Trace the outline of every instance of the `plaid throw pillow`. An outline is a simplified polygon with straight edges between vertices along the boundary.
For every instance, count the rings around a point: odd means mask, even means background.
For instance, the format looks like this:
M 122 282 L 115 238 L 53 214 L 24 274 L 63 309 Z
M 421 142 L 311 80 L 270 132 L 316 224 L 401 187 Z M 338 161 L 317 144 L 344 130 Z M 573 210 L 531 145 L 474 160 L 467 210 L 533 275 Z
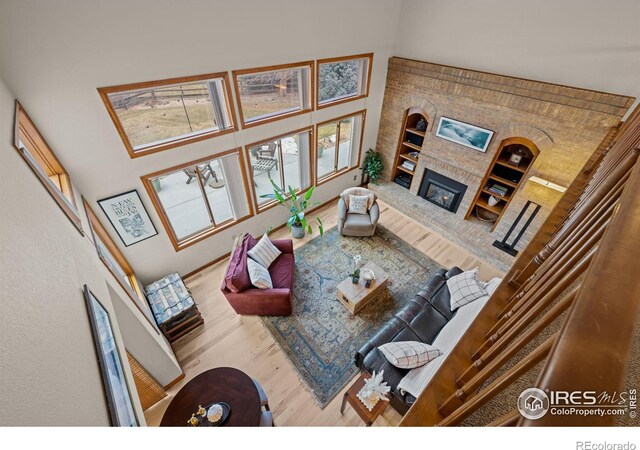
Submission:
M 457 275 L 447 280 L 447 286 L 450 292 L 450 305 L 451 311 L 454 311 L 460 307 L 470 303 L 484 296 L 488 295 L 485 289 L 477 278 L 477 268 L 471 271 L 467 271 Z
M 440 350 L 430 345 L 421 342 L 413 341 L 408 341 L 404 342 L 391 342 L 378 347 L 388 361 L 393 365 L 402 369 L 411 369 L 420 367 L 433 360 L 443 354 Z

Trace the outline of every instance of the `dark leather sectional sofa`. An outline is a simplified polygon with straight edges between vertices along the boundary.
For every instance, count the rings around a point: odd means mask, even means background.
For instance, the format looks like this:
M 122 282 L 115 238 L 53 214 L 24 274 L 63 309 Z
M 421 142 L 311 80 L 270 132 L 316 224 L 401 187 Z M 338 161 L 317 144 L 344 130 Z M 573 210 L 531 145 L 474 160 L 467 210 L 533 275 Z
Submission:
M 455 313 L 450 310 L 450 294 L 445 280 L 463 272 L 460 268 L 454 267 L 448 271 L 442 268 L 429 278 L 425 286 L 355 354 L 355 364 L 360 370 L 370 372 L 384 370 L 384 379 L 391 388 L 390 397 L 391 404 L 400 414 L 405 414 L 416 399 L 410 394 L 402 394 L 397 388 L 399 383 L 410 370 L 400 369 L 390 364 L 377 347 L 389 342 L 418 341 L 431 344 L 442 329 L 451 319 Z

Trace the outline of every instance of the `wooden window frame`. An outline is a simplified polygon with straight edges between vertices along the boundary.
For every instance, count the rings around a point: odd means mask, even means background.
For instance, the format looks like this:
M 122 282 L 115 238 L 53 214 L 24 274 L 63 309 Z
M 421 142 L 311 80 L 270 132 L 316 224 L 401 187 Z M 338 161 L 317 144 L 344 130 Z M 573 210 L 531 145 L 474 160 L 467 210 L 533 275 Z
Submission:
M 248 179 L 254 203 L 254 210 L 259 214 L 280 204 L 276 201 L 272 200 L 262 205 L 259 205 L 253 177 L 253 170 L 251 166 L 250 149 L 254 147 L 280 139 L 305 132 L 309 132 L 309 174 L 310 186 L 304 189 L 298 189 L 295 194 L 301 194 L 307 191 L 313 186 L 315 161 L 313 160 L 315 154 L 313 140 L 315 140 L 314 126 L 309 126 L 255 142 L 244 146 L 245 157 L 247 162 L 247 167 Z M 281 159 L 280 161 L 281 167 L 283 167 Z
M 86 200 L 82 198 L 83 204 L 87 217 L 93 243 L 99 258 L 136 307 L 152 326 L 157 333 L 160 333 L 156 323 L 150 319 L 148 315 L 142 309 L 139 302 L 143 302 L 148 305 L 146 297 L 139 287 L 138 281 L 134 271 L 126 259 L 104 227 L 95 213 Z M 130 288 L 138 298 L 134 298 L 129 290 L 120 277 L 110 266 L 100 253 L 96 239 L 97 238 L 102 242 L 114 258 L 129 280 Z M 153 312 L 149 306 L 149 313 L 153 316 Z
M 63 212 L 81 234 L 84 234 L 71 181 L 68 173 L 18 100 L 16 98 L 14 117 L 14 137 L 13 146 Z M 32 148 L 23 150 L 20 145 L 20 136 L 21 132 Z M 52 181 L 50 176 L 45 176 L 42 172 L 47 169 L 57 176 L 57 182 Z M 31 155 L 31 159 L 25 152 Z M 56 187 L 50 184 L 54 183 Z
M 374 53 L 367 53 L 363 54 L 353 55 L 348 56 L 322 59 L 317 60 L 315 69 L 316 79 L 315 83 L 316 89 L 315 97 L 316 101 L 315 108 L 318 110 L 368 97 L 369 93 Z M 358 95 L 320 103 L 320 65 L 323 64 L 337 63 L 356 59 L 368 59 L 368 63 L 366 81 L 366 86 L 363 93 L 359 94 Z
M 314 160 L 313 165 L 315 169 L 314 171 L 315 183 L 317 187 L 337 177 L 356 169 L 360 166 L 363 141 L 367 110 L 363 109 L 358 111 L 315 124 L 314 129 Z M 334 172 L 321 178 L 318 178 L 317 162 L 318 154 L 318 144 L 317 140 L 318 132 L 318 128 L 324 125 L 341 121 L 348 118 L 357 116 L 362 115 L 362 120 L 359 143 L 357 152 L 358 158 L 356 164 Z M 338 130 L 336 144 L 336 156 L 339 146 L 339 128 Z
M 232 97 L 229 77 L 227 72 L 214 73 L 192 76 L 180 77 L 146 82 L 142 82 L 98 88 L 99 93 L 104 104 L 129 155 L 132 159 L 185 145 L 191 143 L 220 136 L 237 131 L 236 117 L 234 103 Z M 225 85 L 225 102 L 231 127 L 223 130 L 206 131 L 201 133 L 180 137 L 170 138 L 160 143 L 145 146 L 139 149 L 135 150 L 128 137 L 121 122 L 108 97 L 109 94 L 156 87 L 209 80 L 222 79 Z
M 254 216 L 254 210 L 250 197 L 244 154 L 241 147 L 226 150 L 226 151 L 184 163 L 141 176 L 141 180 L 161 221 L 166 232 L 170 239 L 175 251 L 177 252 L 233 226 L 242 222 Z M 247 215 L 238 219 L 230 219 L 198 232 L 182 240 L 178 240 L 170 220 L 152 184 L 151 179 L 159 176 L 173 173 L 182 169 L 220 158 L 234 153 L 238 153 L 240 169 L 242 175 L 246 201 L 249 208 L 249 211 Z M 207 200 L 205 196 L 205 205 L 207 205 Z
M 232 71 L 234 89 L 236 96 L 241 124 L 245 129 L 280 120 L 308 113 L 314 110 L 315 100 L 315 64 L 313 60 L 295 63 L 268 66 L 238 70 Z M 309 107 L 292 112 L 274 115 L 263 119 L 246 122 L 244 115 L 238 82 L 238 77 L 243 75 L 256 74 L 264 72 L 270 72 L 295 68 L 303 68 L 307 67 L 309 71 Z

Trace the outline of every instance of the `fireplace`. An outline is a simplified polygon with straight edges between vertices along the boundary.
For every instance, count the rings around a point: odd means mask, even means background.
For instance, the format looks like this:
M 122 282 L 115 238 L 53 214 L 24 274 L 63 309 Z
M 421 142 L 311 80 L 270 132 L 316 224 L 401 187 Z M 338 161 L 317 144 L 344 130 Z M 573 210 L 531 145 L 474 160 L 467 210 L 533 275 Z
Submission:
M 419 196 L 432 203 L 446 210 L 454 213 L 457 212 L 459 206 L 466 191 L 467 186 L 432 170 L 425 169 L 423 178 L 418 193 Z

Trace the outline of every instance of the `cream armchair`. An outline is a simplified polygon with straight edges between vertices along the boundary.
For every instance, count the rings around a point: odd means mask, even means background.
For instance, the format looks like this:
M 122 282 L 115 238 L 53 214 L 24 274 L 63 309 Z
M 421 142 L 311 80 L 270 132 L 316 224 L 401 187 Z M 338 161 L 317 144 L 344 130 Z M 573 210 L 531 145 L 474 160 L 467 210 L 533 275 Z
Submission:
M 355 236 L 373 236 L 379 218 L 380 212 L 376 199 L 376 195 L 371 191 L 364 188 L 355 187 L 347 189 L 341 194 L 338 205 L 338 230 L 342 235 Z M 368 195 L 372 198 L 369 202 L 367 214 L 357 214 L 349 213 L 349 195 L 362 196 Z

